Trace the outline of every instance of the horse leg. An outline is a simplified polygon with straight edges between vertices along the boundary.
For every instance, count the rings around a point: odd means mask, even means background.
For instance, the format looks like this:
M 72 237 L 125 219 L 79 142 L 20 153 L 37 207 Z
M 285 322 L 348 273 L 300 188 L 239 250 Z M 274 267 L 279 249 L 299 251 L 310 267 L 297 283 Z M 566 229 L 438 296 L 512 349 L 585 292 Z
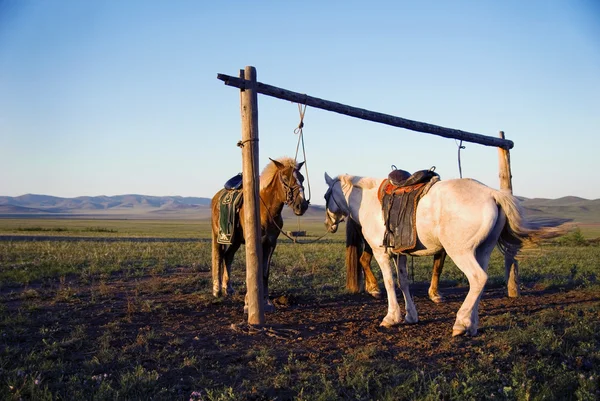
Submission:
M 269 284 L 268 286 L 271 261 L 272 256 L 274 252 L 276 244 L 265 243 L 263 246 L 263 285 L 264 307 L 264 312 L 274 312 L 275 308 L 269 297 Z
M 381 247 L 374 250 L 373 255 L 380 266 L 382 273 L 383 279 L 387 294 L 388 304 L 388 310 L 387 314 L 382 321 L 380 325 L 386 327 L 391 327 L 402 322 L 400 307 L 397 300 L 393 275 L 390 262 L 390 258 L 386 251 Z
M 363 238 L 360 232 L 360 226 L 351 219 L 348 219 L 346 226 L 346 256 L 345 260 L 346 272 L 346 290 L 351 293 L 356 293 L 360 292 L 359 284 L 360 282 L 360 271 L 358 268 L 359 263 L 358 256 Z
M 434 255 L 434 259 L 432 275 L 430 286 L 428 291 L 429 299 L 435 303 L 443 303 L 443 296 L 439 293 L 438 289 L 439 279 L 442 271 L 446 256 L 445 250 L 443 250 L 438 253 Z
M 223 274 L 223 262 L 222 247 L 217 241 L 217 235 L 213 228 L 212 237 L 212 246 L 211 250 L 212 256 L 212 272 L 213 296 L 217 297 L 221 296 L 221 282 Z
M 346 287 L 349 292 L 354 293 L 359 292 L 360 272 L 357 265 L 360 265 L 364 274 L 365 284 L 365 288 L 368 293 L 375 298 L 380 299 L 381 293 L 377 281 L 371 270 L 370 266 L 373 255 L 372 249 L 365 240 L 360 227 L 354 220 L 349 219 L 346 225 L 346 266 L 347 276 Z M 363 245 L 363 249 L 359 258 L 358 256 L 361 245 Z
M 365 241 L 364 245 L 364 249 L 359 261 L 362 267 L 364 274 L 366 291 L 372 296 L 377 299 L 381 298 L 381 293 L 376 279 L 370 267 L 371 261 L 373 256 L 373 252 L 370 246 Z
M 481 296 L 488 277 L 484 267 L 480 265 L 474 253 L 469 252 L 458 254 L 449 254 L 459 269 L 466 275 L 469 282 L 469 291 L 459 310 L 453 327 L 452 336 L 466 335 L 473 336 L 477 334 L 478 326 L 478 307 Z
M 400 284 L 400 288 L 402 292 L 405 302 L 405 307 L 406 311 L 405 322 L 408 323 L 418 323 L 418 315 L 413 301 L 410 293 L 409 286 L 408 274 L 407 269 L 407 255 L 400 255 L 398 259 L 398 272 Z
M 234 294 L 234 290 L 230 282 L 231 267 L 233 262 L 234 257 L 241 244 L 240 242 L 235 242 L 228 246 L 223 253 L 224 267 L 222 270 L 221 289 L 222 287 L 223 296 L 228 296 Z

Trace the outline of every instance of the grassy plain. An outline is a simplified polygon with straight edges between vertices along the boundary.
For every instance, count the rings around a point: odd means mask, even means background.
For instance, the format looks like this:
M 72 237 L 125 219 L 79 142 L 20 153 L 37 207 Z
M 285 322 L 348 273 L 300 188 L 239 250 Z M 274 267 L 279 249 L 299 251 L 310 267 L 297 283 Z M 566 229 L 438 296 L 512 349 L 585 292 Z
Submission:
M 526 314 L 503 312 L 482 317 L 482 335 L 473 339 L 435 339 L 435 348 L 444 356 L 435 362 L 418 358 L 419 351 L 432 346 L 421 325 L 376 334 L 369 341 L 339 356 L 335 351 L 345 339 L 338 326 L 324 331 L 323 336 L 333 342 L 318 353 L 298 341 L 287 343 L 268 338 L 247 348 L 236 348 L 229 336 L 214 338 L 202 337 L 202 325 L 222 323 L 202 321 L 214 310 L 237 311 L 244 300 L 241 294 L 225 300 L 211 296 L 209 227 L 207 221 L 129 220 L 22 220 L 0 219 L 0 235 L 54 235 L 58 236 L 199 238 L 192 242 L 80 241 L 0 241 L 0 399 L 181 400 L 296 399 L 300 400 L 495 399 L 558 399 L 591 400 L 600 398 L 600 310 L 598 276 L 600 272 L 600 245 L 587 237 L 583 227 L 554 242 L 523 251 L 519 262 L 523 289 L 572 298 L 572 302 L 558 302 L 558 307 L 539 305 Z M 275 254 L 270 280 L 272 293 L 313 309 L 324 308 L 328 302 L 371 303 L 367 296 L 350 297 L 345 290 L 343 226 L 341 232 L 311 244 L 296 244 L 282 238 Z M 459 291 L 468 285 L 462 273 L 448 259 L 441 282 L 442 289 Z M 414 359 L 408 364 L 399 362 L 402 352 L 394 345 L 403 329 L 413 333 Z M 489 290 L 504 286 L 503 257 L 495 250 L 489 269 Z M 428 283 L 431 267 L 430 258 L 414 258 L 414 282 Z M 242 248 L 233 265 L 233 286 L 244 294 L 244 253 Z M 305 243 L 323 235 L 322 221 L 300 222 L 308 237 L 299 239 Z M 374 321 L 364 324 L 375 327 L 383 316 L 382 301 Z M 285 227 L 297 230 L 296 221 Z
M 206 238 L 210 238 L 210 225 L 208 220 L 171 220 L 159 219 L 155 220 L 125 219 L 108 220 L 104 219 L 57 219 L 34 218 L 30 219 L 0 219 L 0 235 L 58 235 L 63 236 L 118 237 L 141 237 Z

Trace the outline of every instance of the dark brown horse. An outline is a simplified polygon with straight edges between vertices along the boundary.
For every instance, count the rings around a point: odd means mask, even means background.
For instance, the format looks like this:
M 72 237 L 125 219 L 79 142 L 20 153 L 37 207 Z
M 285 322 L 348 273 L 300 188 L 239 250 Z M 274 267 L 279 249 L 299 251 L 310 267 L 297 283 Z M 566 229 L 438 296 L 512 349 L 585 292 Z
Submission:
M 269 291 L 268 282 L 270 263 L 283 224 L 282 213 L 283 206 L 287 204 L 297 216 L 305 214 L 309 204 L 305 198 L 303 184 L 304 178 L 299 171 L 305 162 L 297 163 L 294 159 L 285 157 L 270 162 L 261 173 L 259 194 L 260 198 L 260 219 L 262 238 L 263 263 L 262 264 L 265 311 L 273 311 L 274 308 L 268 297 Z M 212 199 L 211 205 L 212 211 L 212 267 L 213 293 L 214 297 L 225 296 L 233 293 L 233 289 L 230 283 L 230 270 L 235 253 L 244 242 L 244 204 L 240 208 L 236 221 L 238 222 L 230 245 L 224 245 L 217 242 L 217 237 L 219 232 L 220 198 L 226 189 L 221 189 Z
M 350 292 L 355 293 L 360 291 L 359 285 L 361 273 L 357 265 L 361 265 L 364 276 L 365 286 L 365 290 L 375 298 L 380 298 L 381 294 L 377 281 L 371 270 L 370 266 L 373 255 L 372 249 L 365 240 L 361 230 L 361 226 L 353 220 L 349 218 L 346 224 L 346 264 L 347 278 L 346 287 Z M 443 250 L 434 255 L 434 259 L 432 277 L 428 293 L 429 297 L 433 302 L 438 303 L 443 302 L 443 298 L 438 290 L 439 278 L 441 274 L 446 256 L 446 252 Z

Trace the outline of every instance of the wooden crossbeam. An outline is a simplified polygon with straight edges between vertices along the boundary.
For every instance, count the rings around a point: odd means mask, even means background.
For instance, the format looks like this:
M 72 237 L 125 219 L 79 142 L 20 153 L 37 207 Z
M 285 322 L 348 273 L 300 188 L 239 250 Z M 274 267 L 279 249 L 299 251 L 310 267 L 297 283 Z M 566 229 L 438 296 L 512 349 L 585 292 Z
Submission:
M 456 139 L 488 146 L 499 147 L 508 150 L 514 147 L 513 141 L 502 138 L 483 135 L 412 120 L 372 111 L 342 104 L 291 91 L 259 82 L 256 82 L 255 90 L 259 93 L 269 96 L 334 112 L 365 120 L 376 122 L 392 126 L 408 129 L 414 131 L 426 133 L 448 138 Z M 225 83 L 225 85 L 236 87 L 243 90 L 250 84 L 247 80 L 223 74 L 218 74 L 217 78 Z

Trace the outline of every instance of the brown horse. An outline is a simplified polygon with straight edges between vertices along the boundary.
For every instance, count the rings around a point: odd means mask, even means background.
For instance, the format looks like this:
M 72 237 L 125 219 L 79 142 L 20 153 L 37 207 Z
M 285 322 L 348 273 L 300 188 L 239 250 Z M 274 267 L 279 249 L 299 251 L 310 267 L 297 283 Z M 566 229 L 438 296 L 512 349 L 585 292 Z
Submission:
M 360 272 L 358 265 L 360 265 L 364 274 L 366 291 L 376 298 L 380 298 L 381 294 L 377 281 L 371 270 L 370 265 L 372 260 L 373 254 L 371 247 L 365 240 L 361 230 L 361 226 L 349 217 L 346 224 L 346 265 L 347 277 L 346 288 L 351 292 L 355 293 L 359 292 Z M 438 290 L 439 278 L 441 274 L 446 256 L 446 252 L 443 250 L 434 255 L 434 259 L 431 283 L 428 292 L 429 297 L 433 302 L 438 303 L 443 302 L 443 298 Z
M 285 157 L 270 161 L 261 174 L 259 194 L 260 200 L 260 219 L 262 238 L 263 263 L 262 263 L 265 312 L 273 311 L 274 308 L 268 297 L 269 291 L 268 282 L 270 263 L 283 224 L 282 213 L 283 206 L 287 204 L 297 216 L 303 215 L 308 208 L 309 202 L 305 199 L 303 183 L 304 178 L 300 172 L 304 162 L 298 163 L 292 158 Z M 212 199 L 211 205 L 212 211 L 212 267 L 213 293 L 214 297 L 225 296 L 233 293 L 233 289 L 230 283 L 230 269 L 235 254 L 241 244 L 245 243 L 244 230 L 244 203 L 240 208 L 236 221 L 238 222 L 230 245 L 224 245 L 217 242 L 219 231 L 220 201 L 221 196 L 227 189 L 221 189 Z

